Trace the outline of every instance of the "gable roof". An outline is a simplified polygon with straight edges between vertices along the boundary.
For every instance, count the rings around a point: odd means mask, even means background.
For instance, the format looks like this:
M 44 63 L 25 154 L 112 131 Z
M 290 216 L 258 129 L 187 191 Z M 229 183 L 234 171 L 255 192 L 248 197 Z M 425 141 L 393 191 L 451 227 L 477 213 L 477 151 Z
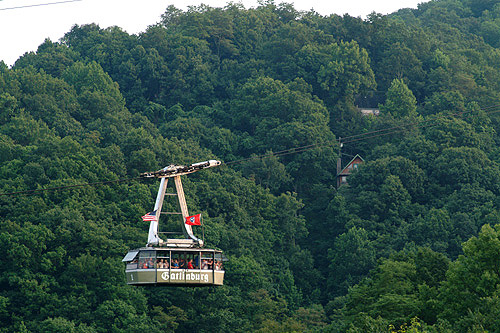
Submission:
M 337 176 L 341 175 L 344 174 L 344 175 L 346 174 L 350 174 L 348 173 L 343 174 L 345 173 L 344 172 L 357 158 L 361 159 L 362 162 L 364 162 L 364 159 L 358 154 L 356 154 L 351 160 L 342 170 Z

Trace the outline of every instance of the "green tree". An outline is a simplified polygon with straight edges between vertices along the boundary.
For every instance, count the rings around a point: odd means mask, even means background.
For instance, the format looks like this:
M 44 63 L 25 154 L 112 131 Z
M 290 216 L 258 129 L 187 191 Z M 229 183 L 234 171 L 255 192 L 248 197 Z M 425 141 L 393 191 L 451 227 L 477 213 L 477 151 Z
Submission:
M 327 281 L 330 300 L 333 296 L 345 294 L 349 288 L 360 282 L 360 280 L 374 267 L 376 260 L 374 243 L 370 241 L 368 234 L 364 229 L 354 227 L 337 237 L 332 248 L 328 250 L 329 269 L 328 272 L 329 276 Z
M 498 324 L 498 305 L 497 298 L 499 278 L 499 264 L 497 258 L 500 253 L 499 225 L 494 228 L 485 224 L 477 237 L 473 237 L 464 244 L 463 249 L 464 253 L 451 265 L 439 295 L 441 311 L 439 317 L 447 320 L 452 323 L 454 328 L 460 331 L 472 329 L 474 325 L 480 322 L 485 330 L 495 329 Z
M 387 92 L 387 98 L 384 105 L 380 108 L 382 112 L 390 114 L 396 118 L 407 117 L 413 118 L 417 116 L 416 109 L 416 98 L 406 84 L 402 80 L 398 79 L 394 79 L 391 84 Z
M 326 99 L 339 100 L 345 99 L 347 101 L 353 102 L 354 94 L 368 90 L 373 90 L 376 86 L 373 72 L 370 66 L 370 62 L 367 51 L 363 49 L 354 41 L 350 42 L 342 42 L 339 44 L 332 44 L 326 48 L 326 52 L 330 57 L 325 64 L 322 64 L 317 75 L 317 80 L 327 96 Z

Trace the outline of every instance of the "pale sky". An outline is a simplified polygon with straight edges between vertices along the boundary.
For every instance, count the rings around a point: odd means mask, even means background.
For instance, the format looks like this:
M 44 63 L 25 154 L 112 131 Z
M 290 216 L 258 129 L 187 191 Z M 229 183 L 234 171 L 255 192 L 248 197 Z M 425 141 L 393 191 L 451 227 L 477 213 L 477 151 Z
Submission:
M 228 1 L 224 0 L 90 0 L 0 0 L 0 59 L 10 66 L 25 52 L 36 51 L 37 47 L 47 38 L 57 42 L 75 24 L 81 25 L 92 23 L 96 23 L 102 28 L 116 25 L 131 34 L 143 31 L 149 26 L 159 21 L 161 15 L 170 4 L 185 11 L 186 7 L 203 3 L 213 7 L 224 7 Z M 351 15 L 364 17 L 374 11 L 378 13 L 386 14 L 396 11 L 401 8 L 416 8 L 418 4 L 427 0 L 336 0 L 319 0 L 315 1 L 301 0 L 290 0 L 286 1 L 276 0 L 275 3 L 285 2 L 294 4 L 296 9 L 306 11 L 312 9 L 322 15 L 337 14 L 342 15 L 346 13 Z M 258 6 L 257 0 L 242 0 L 232 2 L 241 3 L 247 8 Z M 58 4 L 38 6 L 33 5 L 45 4 L 59 2 Z M 8 9 L 22 6 L 35 6 L 26 8 Z

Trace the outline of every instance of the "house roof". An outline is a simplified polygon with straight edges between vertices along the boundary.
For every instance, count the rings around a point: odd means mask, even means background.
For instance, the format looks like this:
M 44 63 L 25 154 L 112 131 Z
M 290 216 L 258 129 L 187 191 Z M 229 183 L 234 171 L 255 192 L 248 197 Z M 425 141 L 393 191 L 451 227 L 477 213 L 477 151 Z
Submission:
M 345 173 L 343 172 L 347 170 L 347 169 L 357 158 L 362 159 L 360 160 L 364 162 L 364 159 L 358 154 L 356 154 L 353 158 L 342 170 L 338 175 L 338 176 L 342 175 L 346 175 L 350 173 L 347 172 Z

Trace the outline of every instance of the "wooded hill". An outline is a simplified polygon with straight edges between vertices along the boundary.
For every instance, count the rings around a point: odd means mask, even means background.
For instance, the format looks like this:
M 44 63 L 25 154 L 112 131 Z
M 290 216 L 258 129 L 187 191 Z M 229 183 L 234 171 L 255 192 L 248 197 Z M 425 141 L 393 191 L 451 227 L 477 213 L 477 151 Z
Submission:
M 139 35 L 130 35 L 117 27 L 102 29 L 96 25 L 74 26 L 59 43 L 46 40 L 35 53 L 24 54 L 12 68 L 0 64 L 0 194 L 114 180 L 118 182 L 19 195 L 0 195 L 0 327 L 3 332 L 382 332 L 392 331 L 467 332 L 500 330 L 500 148 L 500 1 L 487 0 L 436 0 L 388 15 L 371 14 L 367 19 L 296 11 L 292 5 L 264 1 L 255 9 L 232 3 L 223 8 L 193 7 L 184 11 L 169 6 L 160 21 Z M 119 181 L 172 164 L 188 164 L 213 158 L 234 163 L 193 174 L 183 180 L 190 212 L 203 214 L 208 246 L 222 249 L 228 257 L 225 286 L 216 288 L 147 288 L 126 286 L 122 259 L 128 249 L 145 245 L 148 225 L 139 218 L 152 209 L 158 181 Z M 345 163 L 358 153 L 366 160 L 339 190 L 335 187 L 339 155 Z M 361 96 L 382 96 L 379 116 L 363 116 L 358 108 Z M 304 152 L 275 156 L 270 153 L 307 146 Z M 243 159 L 266 154 L 265 158 Z

